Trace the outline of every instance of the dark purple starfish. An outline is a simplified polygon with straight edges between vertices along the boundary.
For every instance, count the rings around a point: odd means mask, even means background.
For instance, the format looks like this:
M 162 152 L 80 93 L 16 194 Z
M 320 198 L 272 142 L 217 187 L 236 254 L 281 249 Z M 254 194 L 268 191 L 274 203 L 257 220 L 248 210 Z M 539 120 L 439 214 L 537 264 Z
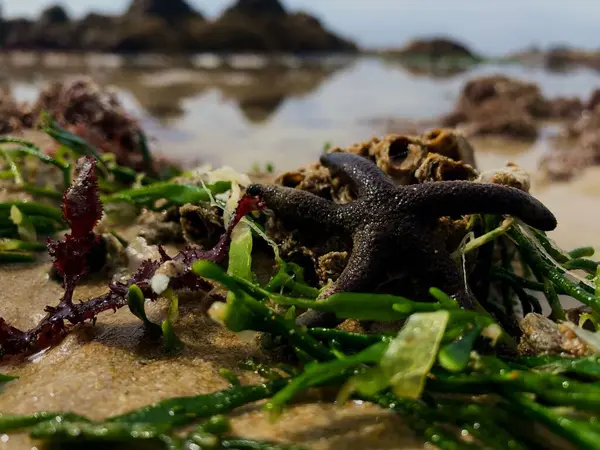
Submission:
M 337 204 L 302 190 L 273 185 L 252 185 L 248 187 L 248 194 L 262 198 L 277 217 L 291 226 L 322 231 L 345 233 L 353 238 L 353 247 L 348 263 L 340 277 L 322 293 L 322 298 L 341 291 L 371 292 L 389 277 L 390 272 L 408 273 L 422 285 L 441 289 L 458 300 L 462 307 L 471 309 L 474 305 L 472 295 L 465 284 L 460 271 L 441 240 L 434 231 L 437 218 L 447 216 L 457 217 L 475 213 L 512 215 L 541 230 L 553 230 L 557 224 L 556 218 L 543 204 L 527 193 L 515 188 L 495 184 L 464 181 L 431 182 L 399 187 L 373 163 L 357 155 L 341 152 L 324 154 L 320 160 L 333 174 L 347 177 L 358 198 L 347 204 Z M 336 321 L 333 315 L 310 311 L 299 317 L 299 322 L 311 326 L 329 326 Z

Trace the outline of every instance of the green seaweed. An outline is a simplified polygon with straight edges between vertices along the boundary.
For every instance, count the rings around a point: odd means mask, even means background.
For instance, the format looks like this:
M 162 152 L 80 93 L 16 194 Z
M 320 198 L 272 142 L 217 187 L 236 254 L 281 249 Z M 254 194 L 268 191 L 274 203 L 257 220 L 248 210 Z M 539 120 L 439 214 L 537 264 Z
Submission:
M 207 186 L 208 190 L 203 187 L 186 184 L 180 184 L 169 182 L 160 182 L 147 186 L 129 189 L 121 190 L 115 194 L 102 196 L 101 199 L 104 204 L 120 202 L 131 203 L 140 206 L 151 206 L 158 200 L 163 199 L 167 200 L 169 204 L 181 206 L 188 203 L 195 204 L 199 202 L 205 202 L 210 200 L 210 196 L 225 192 L 231 188 L 230 182 L 221 181 L 209 186 Z
M 226 416 L 240 406 L 266 399 L 265 409 L 275 420 L 289 403 L 311 387 L 338 387 L 338 402 L 353 398 L 375 403 L 398 414 L 420 436 L 442 449 L 507 448 L 518 450 L 540 447 L 528 432 L 536 422 L 544 424 L 551 434 L 565 438 L 578 448 L 600 449 L 600 428 L 594 418 L 600 410 L 600 356 L 573 358 L 550 357 L 512 358 L 495 349 L 496 341 L 514 346 L 513 337 L 500 327 L 514 318 L 514 298 L 518 298 L 526 311 L 541 311 L 542 305 L 528 291 L 543 292 L 556 320 L 566 319 L 558 295 L 568 295 L 585 303 L 600 312 L 599 284 L 598 263 L 588 259 L 594 253 L 590 247 L 564 252 L 543 233 L 524 227 L 511 219 L 485 218 L 486 227 L 454 254 L 457 258 L 476 249 L 499 248 L 503 261 L 489 260 L 489 282 L 499 286 L 504 298 L 495 310 L 492 302 L 483 298 L 476 312 L 461 310 L 456 301 L 438 289 L 431 288 L 432 302 L 417 302 L 404 297 L 372 293 L 338 293 L 321 299 L 321 289 L 307 284 L 298 265 L 282 261 L 275 245 L 277 271 L 265 287 L 259 284 L 252 270 L 253 235 L 265 237 L 261 226 L 247 218 L 233 230 L 227 269 L 208 261 L 195 261 L 190 268 L 195 275 L 212 280 L 228 290 L 226 302 L 214 304 L 210 315 L 234 332 L 249 330 L 271 334 L 274 342 L 287 344 L 299 362 L 293 367 L 247 361 L 240 367 L 258 373 L 266 382 L 246 387 L 229 368 L 218 371 L 232 386 L 211 394 L 169 399 L 96 422 L 72 413 L 43 412 L 28 416 L 0 415 L 0 433 L 27 429 L 32 437 L 49 443 L 123 443 L 134 446 L 144 440 L 169 449 L 202 448 L 274 449 L 298 449 L 296 445 L 244 439 L 232 435 Z M 139 176 L 134 187 L 126 190 L 109 180 L 110 176 L 123 183 L 133 175 L 103 154 L 107 188 L 118 190 L 101 198 L 105 203 L 124 202 L 152 208 L 158 200 L 166 200 L 164 207 L 213 200 L 213 195 L 232 189 L 231 182 L 220 182 L 204 187 L 166 182 L 143 185 Z M 0 261 L 9 257 L 25 260 L 44 246 L 32 240 L 14 238 L 24 219 L 30 221 L 34 231 L 63 225 L 60 211 L 39 203 L 0 203 L 0 232 L 9 234 L 9 239 L 0 239 Z M 154 334 L 162 334 L 165 352 L 177 353 L 184 347 L 173 330 L 179 314 L 179 294 L 170 288 L 162 293 L 169 302 L 167 316 L 160 326 L 146 316 L 144 293 L 136 284 L 129 286 L 127 300 L 130 311 Z M 380 322 L 405 321 L 398 334 L 364 334 L 329 328 L 306 328 L 295 324 L 296 312 L 302 308 L 334 313 L 342 318 Z M 73 152 L 94 155 L 94 149 L 52 123 L 49 131 Z M 591 274 L 587 283 L 579 284 L 569 277 L 569 270 L 583 270 Z M 23 220 L 10 221 L 10 210 L 17 210 Z M 9 175 L 17 177 L 18 167 L 9 165 Z M 150 174 L 151 162 L 149 153 L 143 155 Z M 182 435 L 182 427 L 195 424 L 195 428 Z M 0 376 L 0 384 L 13 378 Z M 32 150 L 23 154 L 40 157 Z

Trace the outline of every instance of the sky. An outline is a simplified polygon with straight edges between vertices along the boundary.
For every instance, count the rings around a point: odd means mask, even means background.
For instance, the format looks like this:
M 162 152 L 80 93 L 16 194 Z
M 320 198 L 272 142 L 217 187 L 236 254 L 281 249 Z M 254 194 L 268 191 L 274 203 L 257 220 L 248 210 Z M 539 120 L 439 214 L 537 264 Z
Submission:
M 328 28 L 354 40 L 364 47 L 398 47 L 413 37 L 439 35 L 451 36 L 468 44 L 477 51 L 490 55 L 500 55 L 534 45 L 545 47 L 558 44 L 565 44 L 585 48 L 600 48 L 600 1 L 595 0 L 356 0 L 283 0 L 289 10 L 306 10 L 318 17 Z M 130 0 L 66 0 L 61 3 L 76 17 L 90 11 L 119 13 L 126 8 Z M 58 0 L 3 0 L 5 15 L 9 17 L 20 16 L 34 17 L 45 7 Z M 224 8 L 231 4 L 234 0 L 188 0 L 208 17 L 214 17 Z

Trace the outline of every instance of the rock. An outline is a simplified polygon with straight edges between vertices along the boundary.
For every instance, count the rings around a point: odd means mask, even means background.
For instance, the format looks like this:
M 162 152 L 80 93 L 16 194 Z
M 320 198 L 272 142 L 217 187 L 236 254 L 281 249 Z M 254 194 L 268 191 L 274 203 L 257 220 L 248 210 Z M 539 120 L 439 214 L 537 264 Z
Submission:
M 134 54 L 148 52 L 175 52 L 184 46 L 185 36 L 181 33 L 173 33 L 171 30 L 171 25 L 165 20 L 159 17 L 150 16 L 142 20 L 126 18 L 119 20 L 115 33 L 111 40 L 107 43 L 111 52 L 122 54 Z
M 25 19 L 15 19 L 4 23 L 5 30 L 3 40 L 4 46 L 8 49 L 18 49 L 35 50 L 41 48 L 52 50 L 66 50 L 75 46 L 77 42 L 74 38 L 72 23 L 66 11 L 60 5 L 55 5 L 44 10 L 37 21 L 33 22 Z
M 184 0 L 133 0 L 124 16 L 130 19 L 144 20 L 150 17 L 162 19 L 169 22 L 175 22 L 183 20 L 203 18 L 202 14 L 194 9 Z
M 459 101 L 460 109 L 469 111 L 468 110 L 477 108 L 489 102 L 498 98 L 508 100 L 517 104 L 535 117 L 544 117 L 548 115 L 548 106 L 537 84 L 525 82 L 520 80 L 500 75 L 476 78 L 467 82 L 461 94 Z
M 552 118 L 563 119 L 575 119 L 580 116 L 584 109 L 584 104 L 578 97 L 561 97 L 555 99 L 549 100 L 548 103 L 550 111 L 549 114 Z
M 87 140 L 99 150 L 115 154 L 118 163 L 139 170 L 148 170 L 140 149 L 140 126 L 124 109 L 113 92 L 101 87 L 89 79 L 82 77 L 63 82 L 54 83 L 43 89 L 34 104 L 17 104 L 9 93 L 0 90 L 0 134 L 9 133 L 25 128 L 33 128 L 37 126 L 39 117 L 42 111 L 46 111 L 62 126 Z M 164 162 L 155 161 L 157 170 L 165 166 Z
M 187 204 L 179 208 L 180 222 L 184 237 L 186 242 L 198 244 L 206 248 L 213 248 L 225 231 L 222 215 L 222 211 L 217 207 L 212 205 L 208 202 L 200 202 L 194 205 Z
M 436 129 L 419 136 L 413 136 L 397 134 L 390 134 L 380 138 L 374 137 L 367 141 L 355 144 L 345 149 L 337 147 L 330 150 L 332 153 L 344 151 L 362 156 L 374 162 L 398 184 L 411 184 L 421 182 L 459 179 L 472 180 L 478 176 L 472 147 L 461 133 L 452 130 Z M 329 170 L 317 163 L 308 167 L 284 173 L 277 178 L 276 182 L 285 186 L 309 191 L 317 195 L 343 203 L 350 201 L 353 197 L 346 183 L 336 177 L 332 179 Z
M 285 9 L 279 0 L 237 0 L 235 4 L 225 10 L 223 17 L 233 14 L 239 14 L 246 17 L 257 16 L 265 16 L 282 17 L 286 15 L 287 13 Z
M 108 52 L 115 47 L 117 39 L 117 29 L 118 21 L 116 17 L 95 13 L 89 13 L 77 22 L 73 22 L 73 32 L 74 38 L 78 44 L 79 49 L 102 52 Z
M 318 20 L 305 13 L 283 13 L 277 8 L 258 7 L 247 12 L 249 7 L 237 8 L 237 5 L 228 10 L 214 22 L 203 28 L 195 30 L 193 41 L 202 47 L 204 51 L 220 51 L 226 47 L 228 51 L 241 52 L 286 52 L 299 53 L 340 52 L 356 52 L 357 48 L 355 44 L 326 30 Z M 266 2 L 248 2 L 258 5 Z
M 522 320 L 519 325 L 523 333 L 518 348 L 519 353 L 523 355 L 533 355 L 537 356 L 548 355 L 574 356 L 578 357 L 591 356 L 596 354 L 596 350 L 587 344 L 581 339 L 569 328 L 562 324 L 558 324 L 550 319 L 540 314 L 533 313 L 529 313 Z
M 70 22 L 70 18 L 67 12 L 62 6 L 58 5 L 54 5 L 45 9 L 41 14 L 39 19 L 37 23 L 38 26 L 43 27 L 54 25 L 62 25 Z
M 330 252 L 319 257 L 317 261 L 317 273 L 321 285 L 325 285 L 329 282 L 337 280 L 343 271 L 348 261 L 349 254 L 346 250 L 342 252 Z
M 386 53 L 390 55 L 404 57 L 426 57 L 430 59 L 455 58 L 460 58 L 474 60 L 482 59 L 465 45 L 456 41 L 441 37 L 436 37 L 428 39 L 417 39 L 410 42 L 401 49 L 387 51 Z
M 474 161 L 472 148 L 463 135 L 453 130 L 433 130 L 421 136 L 390 134 L 380 138 L 374 137 L 366 141 L 357 143 L 346 148 L 331 148 L 329 152 L 346 152 L 355 154 L 370 160 L 378 165 L 397 185 L 407 185 L 435 181 L 458 180 L 475 180 L 479 175 L 476 168 L 464 162 L 464 160 Z M 302 267 L 311 268 L 316 265 L 316 272 L 321 285 L 337 277 L 347 262 L 347 253 L 351 250 L 345 236 L 339 235 L 324 242 L 320 241 L 318 231 L 313 230 L 308 237 L 306 230 L 289 230 L 275 218 L 271 218 L 264 227 L 269 237 L 279 244 L 283 254 L 301 256 L 305 259 Z M 332 176 L 330 171 L 318 162 L 309 166 L 281 174 L 275 181 L 276 184 L 307 191 L 326 199 L 342 204 L 355 200 L 355 195 L 348 180 L 338 176 Z M 436 232 L 445 243 L 449 251 L 455 251 L 469 230 L 469 217 L 458 220 L 448 217 L 437 221 Z M 411 283 L 408 278 L 400 277 L 380 286 L 382 292 L 393 293 L 404 292 Z M 467 271 L 470 274 L 477 253 L 466 259 Z
M 69 21 L 52 23 L 49 18 L 45 25 L 43 19 L 35 23 L 31 31 L 30 35 L 26 38 L 31 48 L 46 48 L 54 50 L 67 50 L 73 45 L 74 39 L 74 27 Z
M 55 83 L 43 90 L 33 108 L 36 114 L 42 111 L 48 111 L 57 122 L 63 126 L 68 127 L 70 131 L 85 138 L 100 150 L 115 154 L 118 163 L 142 171 L 146 166 L 139 148 L 139 138 L 140 128 L 136 121 L 126 112 L 113 92 L 103 88 L 88 78 L 80 77 L 64 83 Z
M 566 138 L 565 143 L 559 140 L 557 146 L 550 152 L 544 155 L 539 162 L 539 166 L 542 173 L 547 179 L 556 180 L 568 180 L 585 169 L 594 166 L 600 165 L 600 107 L 597 107 L 593 113 L 583 117 L 575 124 L 579 127 L 570 130 L 571 136 Z
M 508 162 L 504 168 L 496 169 L 481 173 L 477 181 L 503 185 L 516 188 L 526 192 L 530 192 L 531 181 L 529 173 L 513 162 Z
M 438 128 L 423 133 L 422 137 L 429 152 L 440 154 L 453 160 L 467 164 L 476 168 L 475 155 L 474 150 L 467 138 L 463 134 L 451 129 L 442 129 Z
M 178 208 L 171 208 L 166 211 L 158 212 L 148 210 L 144 210 L 139 216 L 136 223 L 139 227 L 138 235 L 146 240 L 147 243 L 151 245 L 160 244 L 168 242 L 184 242 L 184 238 L 182 228 L 179 222 L 180 217 Z
M 549 69 L 558 70 L 565 70 L 574 67 L 580 66 L 595 69 L 600 69 L 600 51 L 591 51 L 568 48 L 569 47 L 557 47 L 548 51 L 545 56 L 545 64 Z
M 30 49 L 29 37 L 34 27 L 34 22 L 28 19 L 13 19 L 2 23 L 5 28 L 4 35 L 4 48 L 9 49 Z
M 472 136 L 498 136 L 527 141 L 534 140 L 538 137 L 538 125 L 531 115 L 524 108 L 505 99 L 497 99 L 482 106 L 477 112 L 472 120 L 464 125 L 464 129 L 467 135 Z
M 289 52 L 293 53 L 322 52 L 357 52 L 357 45 L 326 30 L 318 20 L 305 13 L 288 13 L 278 0 L 239 0 L 214 21 L 206 21 L 201 13 L 192 8 L 185 0 L 133 0 L 125 14 L 119 17 L 90 14 L 78 21 L 70 21 L 65 11 L 57 6 L 48 9 L 37 22 L 20 19 L 5 22 L 2 30 L 4 46 L 9 49 L 44 50 L 69 50 L 126 53 L 155 52 L 162 53 L 227 52 Z
M 553 99 L 546 99 L 536 84 L 502 76 L 495 75 L 472 79 L 466 83 L 462 90 L 458 101 L 453 111 L 442 118 L 442 123 L 446 126 L 461 126 L 468 135 L 494 135 L 526 140 L 532 140 L 537 138 L 539 121 L 550 119 L 572 119 L 579 116 L 584 108 L 581 100 L 573 97 L 564 97 Z
M 600 165 L 600 89 L 596 89 L 591 95 L 585 106 L 578 104 L 579 114 L 568 115 L 572 120 L 566 123 L 560 136 L 554 140 L 554 148 L 540 159 L 539 166 L 543 175 L 550 180 L 567 180 L 589 167 Z
M 22 114 L 21 110 L 10 92 L 2 89 L 0 89 L 0 135 L 14 132 L 19 130 L 23 126 L 22 119 Z
M 600 105 L 600 89 L 595 89 L 590 97 L 590 98 L 586 105 L 586 109 L 590 111 L 592 111 L 597 108 L 596 107 Z
M 557 324 L 551 320 L 540 314 L 532 313 L 528 313 L 521 321 L 519 325 L 523 333 L 518 348 L 520 354 L 528 355 L 529 354 L 537 355 L 558 354 L 562 353 L 562 337 Z

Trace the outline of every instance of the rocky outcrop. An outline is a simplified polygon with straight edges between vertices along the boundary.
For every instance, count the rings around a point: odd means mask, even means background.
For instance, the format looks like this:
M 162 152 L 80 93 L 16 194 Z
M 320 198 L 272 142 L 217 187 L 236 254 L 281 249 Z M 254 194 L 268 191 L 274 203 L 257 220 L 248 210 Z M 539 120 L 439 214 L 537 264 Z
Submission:
M 4 36 L 0 35 L 0 46 L 8 49 L 88 51 L 127 53 L 154 52 L 179 53 L 210 52 L 287 52 L 298 53 L 331 52 L 354 52 L 358 49 L 354 44 L 326 30 L 318 20 L 307 13 L 289 13 L 278 0 L 239 0 L 214 21 L 208 21 L 184 0 L 133 0 L 126 12 L 120 17 L 90 14 L 78 21 L 71 21 L 62 7 L 54 6 L 45 10 L 36 22 L 18 18 L 4 23 Z
M 98 150 L 113 153 L 116 157 L 118 163 L 139 170 L 145 169 L 145 162 L 139 148 L 140 143 L 139 138 L 141 130 L 137 122 L 124 109 L 113 92 L 103 88 L 87 78 L 78 78 L 62 83 L 54 83 L 42 90 L 37 100 L 31 104 L 17 104 L 9 93 L 0 91 L 0 134 L 17 132 L 22 129 L 37 128 L 42 111 L 48 112 L 61 126 L 91 142 Z
M 545 177 L 552 180 L 568 180 L 586 168 L 600 165 L 600 90 L 596 90 L 592 94 L 585 107 L 576 119 L 566 123 L 562 133 L 554 142 L 554 148 L 540 159 L 540 169 Z
M 58 5 L 54 5 L 42 11 L 37 21 L 32 21 L 25 19 L 14 19 L 6 21 L 2 24 L 3 31 L 0 34 L 0 47 L 26 49 L 35 49 L 42 48 L 50 50 L 64 50 L 68 49 L 74 45 L 73 39 L 73 25 L 65 9 Z
M 22 19 L 13 19 L 5 21 L 2 25 L 4 29 L 3 40 L 0 44 L 0 47 L 9 49 L 13 48 L 24 49 L 26 50 L 31 48 L 30 34 L 34 26 L 34 22 L 28 19 Z
M 226 17 L 232 15 L 240 15 L 244 17 L 259 17 L 263 16 L 284 17 L 287 13 L 283 6 L 279 0 L 237 0 L 235 4 L 226 9 L 222 17 Z
M 77 44 L 78 49 L 86 49 L 92 51 L 105 51 L 111 48 L 116 41 L 117 25 L 115 18 L 111 16 L 95 13 L 89 13 L 72 25 L 72 33 L 74 40 Z
M 43 27 L 57 25 L 61 25 L 68 24 L 70 20 L 69 16 L 65 9 L 60 5 L 52 5 L 46 9 L 42 12 L 38 21 L 37 24 L 39 27 Z
M 600 89 L 595 89 L 592 94 L 587 104 L 586 105 L 586 109 L 590 110 L 594 110 L 596 107 L 600 105 Z
M 444 117 L 442 121 L 445 126 L 460 126 L 469 135 L 495 135 L 526 140 L 536 139 L 538 133 L 539 121 L 547 119 L 572 119 L 579 116 L 583 110 L 583 104 L 580 99 L 569 97 L 550 99 L 545 98 L 536 84 L 523 81 L 503 76 L 487 76 L 470 80 L 464 87 L 453 112 Z
M 215 21 L 207 24 L 192 31 L 192 42 L 200 47 L 196 50 L 203 51 L 217 52 L 224 48 L 234 52 L 290 52 L 294 53 L 345 52 L 353 52 L 358 51 L 356 45 L 326 30 L 316 18 L 304 12 L 289 13 L 278 0 L 238 0 L 233 6 L 229 8 Z
M 544 61 L 547 67 L 554 70 L 565 70 L 572 67 L 586 67 L 597 70 L 600 70 L 600 51 L 591 51 L 561 47 L 557 47 L 550 50 L 545 54 Z
M 402 48 L 386 51 L 388 55 L 408 58 L 419 57 L 436 60 L 437 59 L 452 58 L 470 60 L 476 61 L 482 58 L 464 44 L 447 38 L 439 37 L 426 39 L 417 39 L 410 42 Z
M 11 133 L 21 128 L 23 124 L 23 118 L 24 112 L 21 106 L 18 105 L 11 93 L 0 88 L 0 134 L 4 134 Z
M 135 20 L 143 20 L 151 17 L 160 18 L 169 22 L 177 22 L 182 20 L 202 18 L 201 13 L 192 8 L 185 0 L 171 0 L 167 1 L 161 0 L 133 0 L 124 17 Z

